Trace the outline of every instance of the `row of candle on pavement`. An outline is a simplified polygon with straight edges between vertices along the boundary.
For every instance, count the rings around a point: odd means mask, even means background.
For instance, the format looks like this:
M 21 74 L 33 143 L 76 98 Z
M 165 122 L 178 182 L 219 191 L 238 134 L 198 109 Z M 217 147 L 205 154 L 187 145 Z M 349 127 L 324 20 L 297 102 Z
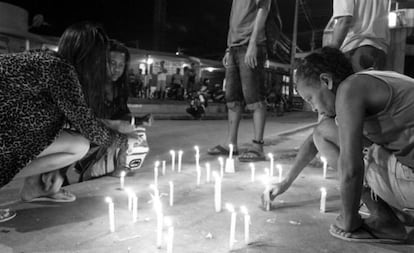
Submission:
M 157 219 L 157 247 L 161 249 L 163 225 L 164 223 L 168 226 L 167 241 L 167 252 L 171 253 L 173 248 L 174 228 L 170 219 L 164 218 L 162 210 L 162 205 L 158 188 L 158 178 L 160 162 L 156 160 L 154 168 L 154 184 L 150 185 L 154 192 L 152 199 L 153 205 Z M 233 155 L 233 145 L 229 144 L 229 155 L 225 163 L 222 157 L 218 158 L 220 166 L 220 174 L 214 170 L 212 174 L 215 182 L 214 195 L 215 211 L 220 213 L 222 206 L 222 197 L 221 199 L 222 185 L 221 187 L 224 172 L 231 173 L 235 172 Z M 138 198 L 132 190 L 124 188 L 124 183 L 125 173 L 121 173 L 120 182 L 120 188 L 124 190 L 128 196 L 128 208 L 132 213 L 132 222 L 135 223 L 138 219 Z M 232 250 L 235 240 L 236 217 L 237 213 L 232 205 L 227 203 L 226 208 L 231 214 L 231 218 L 229 246 Z M 249 226 L 251 222 L 246 206 L 239 208 L 244 215 L 244 229 L 245 243 L 249 243 Z M 114 203 L 111 198 L 107 197 L 106 200 L 108 204 L 109 214 L 109 225 L 111 233 L 115 231 Z M 196 181 L 197 186 L 201 184 L 201 178 L 200 155 L 198 146 L 195 146 L 195 159 L 197 176 Z M 265 178 L 264 183 L 269 186 L 268 178 L 273 177 L 274 171 L 274 159 L 273 154 L 269 153 L 268 156 L 270 160 L 270 169 L 265 167 Z M 325 188 L 321 188 L 320 212 L 325 212 L 326 202 L 326 197 L 327 193 Z M 174 201 L 174 185 L 172 181 L 169 181 L 169 205 L 173 207 Z M 181 173 L 182 165 L 182 158 L 183 152 L 181 149 L 178 153 L 178 162 L 177 171 Z M 206 182 L 209 183 L 211 179 L 211 171 L 210 164 L 206 162 Z M 171 160 L 171 170 L 175 172 L 175 150 L 170 150 Z M 325 158 L 321 157 L 323 164 L 323 177 L 326 178 L 327 168 L 327 162 Z M 252 162 L 250 165 L 251 173 L 251 181 L 255 182 L 255 167 Z M 279 173 L 278 181 L 282 182 L 282 166 L 278 163 L 276 167 Z M 166 161 L 162 161 L 162 175 L 166 174 Z M 268 211 L 270 210 L 270 201 L 265 209 Z

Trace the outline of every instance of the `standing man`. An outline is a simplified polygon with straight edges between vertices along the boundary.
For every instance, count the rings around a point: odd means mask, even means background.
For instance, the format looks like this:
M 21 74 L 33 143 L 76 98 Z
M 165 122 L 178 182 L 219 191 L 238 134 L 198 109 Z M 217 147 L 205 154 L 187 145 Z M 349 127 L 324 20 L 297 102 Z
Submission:
M 222 62 L 226 68 L 226 98 L 228 110 L 228 136 L 224 145 L 218 145 L 208 150 L 208 153 L 212 155 L 224 155 L 228 154 L 228 144 L 234 144 L 234 155 L 238 155 L 237 144 L 238 130 L 242 111 L 245 103 L 248 109 L 253 111 L 253 124 L 254 134 L 251 148 L 241 155 L 238 159 L 242 162 L 251 162 L 265 160 L 265 156 L 263 152 L 263 141 L 266 113 L 265 98 L 264 75 L 264 63 L 266 59 L 266 47 L 265 24 L 270 8 L 271 0 L 233 0 L 230 18 L 230 24 L 227 42 L 228 47 Z
M 383 70 L 386 65 L 386 55 L 388 50 L 389 42 L 388 12 L 389 0 L 333 0 L 333 16 L 336 20 L 336 24 L 334 28 L 332 41 L 330 46 L 340 49 L 350 60 L 353 68 L 355 72 L 374 67 L 372 68 Z
M 167 75 L 167 70 L 165 67 L 165 63 L 166 62 L 162 61 L 160 63 L 160 68 L 158 73 L 157 74 L 157 89 L 158 95 L 156 96 L 160 99 L 164 99 L 165 98 L 165 94 Z

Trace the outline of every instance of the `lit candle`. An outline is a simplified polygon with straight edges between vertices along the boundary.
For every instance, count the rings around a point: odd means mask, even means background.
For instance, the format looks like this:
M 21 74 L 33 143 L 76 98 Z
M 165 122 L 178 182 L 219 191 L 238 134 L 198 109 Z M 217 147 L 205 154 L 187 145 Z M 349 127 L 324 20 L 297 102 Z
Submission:
M 226 208 L 231 214 L 230 234 L 229 240 L 229 244 L 230 250 L 232 250 L 235 242 L 235 235 L 236 223 L 237 213 L 236 213 L 234 208 L 232 204 L 226 203 Z
M 222 157 L 218 157 L 218 159 L 220 166 L 220 173 L 222 179 L 224 176 L 224 161 Z
M 124 189 L 124 185 L 126 173 L 125 171 L 121 171 L 120 176 L 120 189 L 122 190 Z
M 199 157 L 200 156 L 199 147 L 198 146 L 194 146 L 195 152 L 196 150 L 196 155 L 194 155 Z
M 180 150 L 178 152 L 178 171 L 180 174 L 181 170 L 182 164 L 182 158 L 183 152 L 184 151 Z
M 240 209 L 241 211 L 244 215 L 244 236 L 246 245 L 248 244 L 250 240 L 249 235 L 249 229 L 251 221 L 251 219 L 246 207 L 245 206 L 241 206 Z
M 174 150 L 170 150 L 171 159 L 172 163 L 171 167 L 172 171 L 175 171 L 175 152 Z
M 250 163 L 251 173 L 251 182 L 254 182 L 255 180 L 255 167 L 253 163 Z
M 135 118 L 133 115 L 131 118 L 131 125 L 134 126 L 135 126 Z
M 133 223 L 137 222 L 138 218 L 138 196 L 137 198 L 136 194 L 133 194 L 132 199 L 132 217 Z
M 198 187 L 201 183 L 201 169 L 199 165 L 200 164 L 197 164 L 196 169 L 196 183 Z
M 172 222 L 172 221 L 169 217 L 165 217 L 164 220 L 165 225 L 168 227 L 167 240 L 167 253 L 172 253 L 173 251 L 174 232 L 174 228 Z
M 225 172 L 228 173 L 234 173 L 235 171 L 234 162 L 233 155 L 233 151 L 234 147 L 233 144 L 229 144 L 229 156 L 226 160 L 225 167 Z
M 234 146 L 232 145 L 234 144 L 229 144 L 229 157 L 227 158 L 232 159 Z
M 132 211 L 132 203 L 133 193 L 131 189 L 129 188 L 125 188 L 125 191 L 128 197 L 128 210 L 131 211 Z
M 151 184 L 150 186 L 151 190 L 152 188 L 154 192 L 154 198 L 159 198 L 160 194 L 159 193 L 158 185 Z
M 111 233 L 115 232 L 115 228 L 114 213 L 114 204 L 111 198 L 110 197 L 106 197 L 105 200 L 108 204 L 109 223 L 109 229 Z
M 320 208 L 320 212 L 322 213 L 325 213 L 326 209 L 326 199 L 327 193 L 326 188 L 323 187 L 320 189 L 321 193 Z
M 217 172 L 215 171 L 214 170 L 213 175 L 215 182 L 215 187 L 214 198 L 215 208 L 216 212 L 220 212 L 221 210 L 221 178 Z
M 174 200 L 174 185 L 172 181 L 169 181 L 170 194 L 169 195 L 169 202 L 170 206 L 173 206 Z
M 154 196 L 153 200 L 154 202 L 154 208 L 156 213 L 157 219 L 157 226 L 156 233 L 157 231 L 156 242 L 157 248 L 161 248 L 162 244 L 162 237 L 163 223 L 163 219 L 162 204 L 159 198 L 159 197 Z
M 207 162 L 205 166 L 206 166 L 206 182 L 209 183 L 210 183 L 211 179 L 210 181 L 211 177 L 211 168 L 209 163 Z
M 274 173 L 274 157 L 272 153 L 268 153 L 268 155 L 270 159 L 270 176 L 273 177 Z
M 321 156 L 321 160 L 323 163 L 323 178 L 326 179 L 327 175 L 327 168 L 328 164 L 327 163 L 327 159 L 325 157 Z
M 162 175 L 164 176 L 166 172 L 166 162 L 164 159 L 162 162 Z
M 159 161 L 157 161 L 155 162 L 154 171 L 154 184 L 157 185 L 158 185 L 158 171 Z
M 281 165 L 279 164 L 277 164 L 276 167 L 278 168 L 279 178 L 279 182 L 282 182 L 282 177 L 283 169 Z

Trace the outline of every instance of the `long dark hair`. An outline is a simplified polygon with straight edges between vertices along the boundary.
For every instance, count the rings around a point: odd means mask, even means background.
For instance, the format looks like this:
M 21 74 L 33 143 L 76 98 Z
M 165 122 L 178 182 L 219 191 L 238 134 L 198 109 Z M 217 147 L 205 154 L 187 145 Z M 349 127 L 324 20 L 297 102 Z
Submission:
M 58 46 L 58 54 L 71 64 L 73 65 L 76 71 L 84 93 L 87 104 L 92 108 L 95 113 L 99 116 L 103 110 L 104 98 L 104 83 L 108 82 L 108 48 L 109 44 L 107 35 L 103 28 L 100 25 L 88 22 L 81 22 L 70 26 L 65 31 L 61 37 Z

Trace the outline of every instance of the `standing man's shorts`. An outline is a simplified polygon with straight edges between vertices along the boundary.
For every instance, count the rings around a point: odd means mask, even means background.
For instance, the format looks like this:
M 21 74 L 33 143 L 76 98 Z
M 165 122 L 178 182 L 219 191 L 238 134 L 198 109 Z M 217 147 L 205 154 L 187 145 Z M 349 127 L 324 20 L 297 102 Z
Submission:
M 266 49 L 262 46 L 258 46 L 257 59 L 257 66 L 253 69 L 248 66 L 244 61 L 247 49 L 247 46 L 239 46 L 235 47 L 231 47 L 228 58 L 226 68 L 226 99 L 228 108 L 231 109 L 241 105 L 244 100 L 249 110 L 255 110 L 264 106 L 265 106 L 265 89 L 264 82 L 265 78 L 264 65 L 266 58 Z
M 414 169 L 400 163 L 397 159 L 395 155 L 390 153 L 380 146 L 374 144 L 369 148 L 364 160 L 365 160 L 365 180 L 372 190 L 386 202 L 390 205 L 400 210 L 407 208 L 414 209 Z
M 372 68 L 379 70 L 384 70 L 386 66 L 386 53 L 378 48 L 368 45 L 363 46 L 359 47 L 352 50 L 344 53 L 351 63 L 354 71 L 356 72 L 367 69 Z
M 165 90 L 166 88 L 166 81 L 164 80 L 158 80 L 157 85 L 157 89 L 160 90 Z

